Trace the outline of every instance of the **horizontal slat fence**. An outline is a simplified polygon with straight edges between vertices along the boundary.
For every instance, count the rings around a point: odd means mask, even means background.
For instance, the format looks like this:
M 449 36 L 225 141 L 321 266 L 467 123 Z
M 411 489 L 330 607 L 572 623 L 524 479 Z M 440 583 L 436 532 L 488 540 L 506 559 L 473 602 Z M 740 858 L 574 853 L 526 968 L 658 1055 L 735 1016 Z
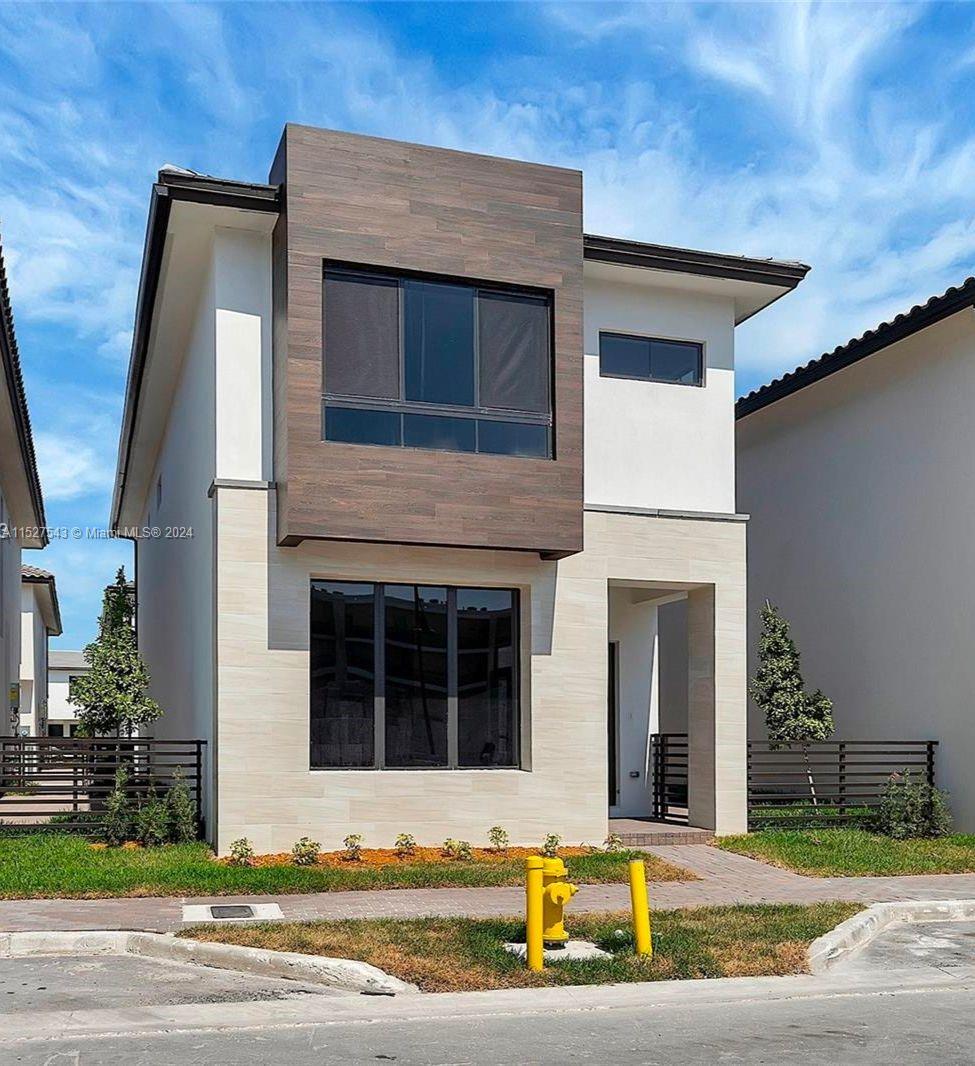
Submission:
M 161 799 L 177 777 L 178 767 L 200 813 L 203 808 L 203 764 L 205 741 L 108 738 L 1 737 L 0 742 L 0 830 L 22 829 L 94 832 L 104 813 L 104 801 L 114 787 L 117 769 L 124 768 L 128 776 L 125 788 L 130 800 L 136 802 L 153 790 Z
M 652 818 L 657 821 L 686 824 L 688 820 L 688 734 L 661 733 L 651 735 L 650 744 L 652 779 Z
M 806 827 L 869 821 L 875 814 L 887 784 L 893 776 L 907 772 L 934 785 L 936 741 L 879 741 L 846 740 L 825 742 L 774 744 L 763 741 L 749 741 L 748 746 L 748 814 L 750 827 Z

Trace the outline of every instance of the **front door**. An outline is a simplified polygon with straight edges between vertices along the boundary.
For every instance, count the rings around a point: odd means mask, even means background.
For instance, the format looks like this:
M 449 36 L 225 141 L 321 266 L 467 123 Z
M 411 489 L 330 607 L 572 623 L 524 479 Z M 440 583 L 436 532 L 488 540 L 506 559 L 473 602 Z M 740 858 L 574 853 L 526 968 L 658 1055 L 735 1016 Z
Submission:
M 610 642 L 608 646 L 608 682 L 607 705 L 608 755 L 608 799 L 610 807 L 619 806 L 618 757 L 618 642 Z

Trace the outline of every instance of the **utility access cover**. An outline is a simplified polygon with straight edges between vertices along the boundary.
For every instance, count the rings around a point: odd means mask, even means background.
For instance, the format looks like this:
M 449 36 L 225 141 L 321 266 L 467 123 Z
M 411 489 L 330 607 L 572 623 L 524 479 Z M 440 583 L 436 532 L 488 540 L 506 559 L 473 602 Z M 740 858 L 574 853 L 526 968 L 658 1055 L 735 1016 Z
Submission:
M 280 906 L 276 903 L 230 904 L 185 904 L 182 909 L 182 920 L 184 924 L 208 922 L 238 922 L 283 920 L 284 916 Z

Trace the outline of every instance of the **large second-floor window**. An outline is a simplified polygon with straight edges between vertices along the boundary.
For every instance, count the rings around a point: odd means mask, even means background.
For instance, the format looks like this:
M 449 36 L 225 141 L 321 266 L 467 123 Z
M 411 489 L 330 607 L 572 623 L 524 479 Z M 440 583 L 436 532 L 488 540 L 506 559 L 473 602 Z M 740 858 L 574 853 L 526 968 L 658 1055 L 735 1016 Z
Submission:
M 482 768 L 517 767 L 519 758 L 519 685 L 518 590 L 495 588 L 460 588 L 405 584 L 314 581 L 311 588 L 310 676 L 310 764 L 312 768 Z
M 325 266 L 323 301 L 324 374 L 323 437 L 329 441 L 547 458 L 552 456 L 552 400 L 551 294 L 478 283 L 451 281 L 329 264 Z

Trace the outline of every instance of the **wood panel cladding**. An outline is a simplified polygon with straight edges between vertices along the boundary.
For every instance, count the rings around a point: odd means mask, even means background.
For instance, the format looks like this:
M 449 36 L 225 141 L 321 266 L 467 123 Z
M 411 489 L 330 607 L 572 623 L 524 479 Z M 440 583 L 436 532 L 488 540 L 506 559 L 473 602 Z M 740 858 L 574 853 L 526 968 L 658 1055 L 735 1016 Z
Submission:
M 275 461 L 278 486 L 278 544 L 291 545 L 312 538 L 526 550 L 557 558 L 583 549 L 582 178 L 577 171 L 293 125 L 286 126 L 269 179 L 283 186 L 283 207 L 273 237 L 275 416 Z M 541 288 L 554 293 L 554 459 L 545 459 L 353 445 L 322 441 L 323 318 L 322 275 L 325 260 Z

